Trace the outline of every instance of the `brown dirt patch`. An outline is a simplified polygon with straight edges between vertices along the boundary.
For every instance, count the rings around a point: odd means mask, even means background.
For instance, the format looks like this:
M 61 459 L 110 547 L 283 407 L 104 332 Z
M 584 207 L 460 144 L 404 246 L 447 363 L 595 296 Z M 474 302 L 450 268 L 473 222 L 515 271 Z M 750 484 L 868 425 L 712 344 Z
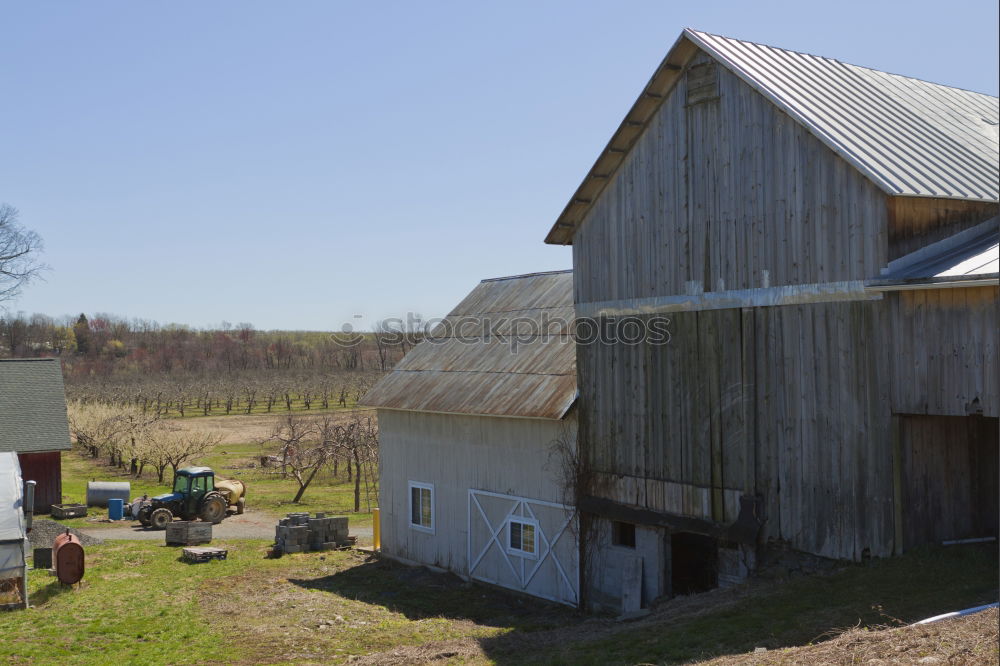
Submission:
M 852 629 L 831 640 L 813 645 L 722 657 L 703 663 L 707 666 L 798 664 L 823 665 L 862 664 L 872 665 L 895 664 L 973 664 L 998 665 L 998 642 L 1000 638 L 997 608 L 972 615 L 934 623 L 873 631 Z
M 171 424 L 187 431 L 208 432 L 222 435 L 222 444 L 239 444 L 262 441 L 268 438 L 276 424 L 288 416 L 285 412 L 276 412 L 272 414 L 264 414 L 199 417 L 169 420 Z M 315 418 L 331 415 L 340 420 L 349 420 L 355 411 L 373 411 L 362 409 L 340 411 L 294 412 L 295 417 L 306 418 Z

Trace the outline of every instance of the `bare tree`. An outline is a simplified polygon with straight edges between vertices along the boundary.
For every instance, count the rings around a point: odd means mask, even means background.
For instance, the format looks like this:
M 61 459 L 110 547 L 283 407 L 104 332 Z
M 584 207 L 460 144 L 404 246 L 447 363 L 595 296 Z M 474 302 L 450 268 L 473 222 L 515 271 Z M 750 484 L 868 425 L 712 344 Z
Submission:
M 12 299 L 17 296 L 21 288 L 38 276 L 46 267 L 35 259 L 43 246 L 41 238 L 37 233 L 26 229 L 18 223 L 18 210 L 7 204 L 0 204 L 0 302 Z
M 378 422 L 369 414 L 363 415 L 355 412 L 348 422 L 337 422 L 333 417 L 326 417 L 319 426 L 320 432 L 330 451 L 330 458 L 334 464 L 334 475 L 336 475 L 336 464 L 338 457 L 343 456 L 346 462 L 349 483 L 351 479 L 351 470 L 353 465 L 354 499 L 354 512 L 360 511 L 362 482 L 365 488 L 366 502 L 370 508 L 372 496 L 377 494 L 378 436 Z
M 324 436 L 319 436 L 324 429 L 318 428 L 316 423 L 290 414 L 276 425 L 268 441 L 277 442 L 283 469 L 297 481 L 299 487 L 292 501 L 298 503 L 320 469 L 324 467 L 334 451 L 335 446 Z
M 197 430 L 180 433 L 168 449 L 166 455 L 167 460 L 175 474 L 182 465 L 204 455 L 221 442 L 222 438 L 221 434 Z
M 139 452 L 140 458 L 143 464 L 147 464 L 155 469 L 158 482 L 163 483 L 166 468 L 170 465 L 172 451 L 182 446 L 182 434 L 178 428 L 163 422 L 159 422 L 158 427 L 152 429 L 147 433 L 147 437 L 141 441 Z

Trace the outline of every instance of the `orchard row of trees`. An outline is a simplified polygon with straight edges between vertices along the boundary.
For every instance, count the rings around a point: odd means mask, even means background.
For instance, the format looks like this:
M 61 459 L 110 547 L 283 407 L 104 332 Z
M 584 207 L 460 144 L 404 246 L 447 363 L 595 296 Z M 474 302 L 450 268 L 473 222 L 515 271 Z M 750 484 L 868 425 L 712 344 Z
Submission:
M 354 411 L 348 416 L 323 415 L 315 418 L 290 413 L 275 424 L 268 438 L 260 442 L 264 472 L 295 480 L 297 487 L 292 502 L 298 503 L 320 472 L 326 472 L 335 477 L 343 473 L 354 486 L 354 510 L 359 512 L 363 500 L 369 508 L 377 496 L 379 452 L 377 422 L 372 413 Z M 148 470 L 154 472 L 159 483 L 163 483 L 168 468 L 174 472 L 183 466 L 199 460 L 221 443 L 222 435 L 197 428 L 180 428 L 176 422 L 129 404 L 90 403 L 72 401 L 67 404 L 70 428 L 79 451 L 93 458 L 104 457 L 110 464 L 139 479 Z
M 219 329 L 198 329 L 177 325 L 162 326 L 155 322 L 101 315 L 55 318 L 40 314 L 17 313 L 0 316 L 0 356 L 21 357 L 56 356 L 62 359 L 67 382 L 81 378 L 147 374 L 234 373 L 308 371 L 388 371 L 419 339 L 419 333 L 400 333 L 379 325 L 375 332 L 353 334 L 307 331 L 261 331 L 246 323 L 234 326 L 224 323 Z
M 203 431 L 184 430 L 152 413 L 144 412 L 132 405 L 93 404 L 71 401 L 67 406 L 70 428 L 78 446 L 93 458 L 106 457 L 109 464 L 127 471 L 138 479 L 148 467 L 154 470 L 159 482 L 163 482 L 166 469 L 171 468 L 174 472 L 185 464 L 204 455 L 222 440 L 219 435 Z
M 205 373 L 130 375 L 108 378 L 93 376 L 76 378 L 66 384 L 67 398 L 81 402 L 133 406 L 143 413 L 161 417 L 174 416 L 178 417 L 313 411 L 353 407 L 383 373 L 376 371 L 344 371 L 325 373 L 299 371 L 281 372 L 267 372 L 259 370 L 219 375 Z

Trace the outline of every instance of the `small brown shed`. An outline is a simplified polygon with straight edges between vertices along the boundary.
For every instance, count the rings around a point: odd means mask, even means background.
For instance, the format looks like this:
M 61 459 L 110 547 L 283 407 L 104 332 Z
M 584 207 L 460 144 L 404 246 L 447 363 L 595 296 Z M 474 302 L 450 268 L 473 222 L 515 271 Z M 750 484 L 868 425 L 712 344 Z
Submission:
M 52 505 L 62 502 L 61 475 L 61 451 L 71 449 L 62 372 L 58 359 L 0 359 L 0 450 L 17 452 L 23 479 L 36 481 L 35 513 L 48 513 Z

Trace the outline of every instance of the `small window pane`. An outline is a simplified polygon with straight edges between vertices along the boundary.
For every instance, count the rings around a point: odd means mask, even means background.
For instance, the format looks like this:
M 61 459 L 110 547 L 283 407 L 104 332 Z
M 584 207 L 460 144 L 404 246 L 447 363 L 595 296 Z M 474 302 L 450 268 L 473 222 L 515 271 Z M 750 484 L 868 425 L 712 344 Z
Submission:
M 521 550 L 522 534 L 522 526 L 520 523 L 512 522 L 509 524 L 510 532 L 510 549 Z
M 429 489 L 421 489 L 421 515 L 422 519 L 421 526 L 430 528 L 432 524 L 432 515 L 431 492 Z
M 420 498 L 420 488 L 413 487 L 411 490 L 411 523 L 419 526 L 421 521 Z
M 535 530 L 534 525 L 528 524 L 524 524 L 521 526 L 522 538 L 522 543 L 521 550 L 528 553 L 535 553 Z
M 635 525 L 631 523 L 619 522 L 617 521 L 612 524 L 613 537 L 612 541 L 613 545 L 631 548 L 635 548 Z

